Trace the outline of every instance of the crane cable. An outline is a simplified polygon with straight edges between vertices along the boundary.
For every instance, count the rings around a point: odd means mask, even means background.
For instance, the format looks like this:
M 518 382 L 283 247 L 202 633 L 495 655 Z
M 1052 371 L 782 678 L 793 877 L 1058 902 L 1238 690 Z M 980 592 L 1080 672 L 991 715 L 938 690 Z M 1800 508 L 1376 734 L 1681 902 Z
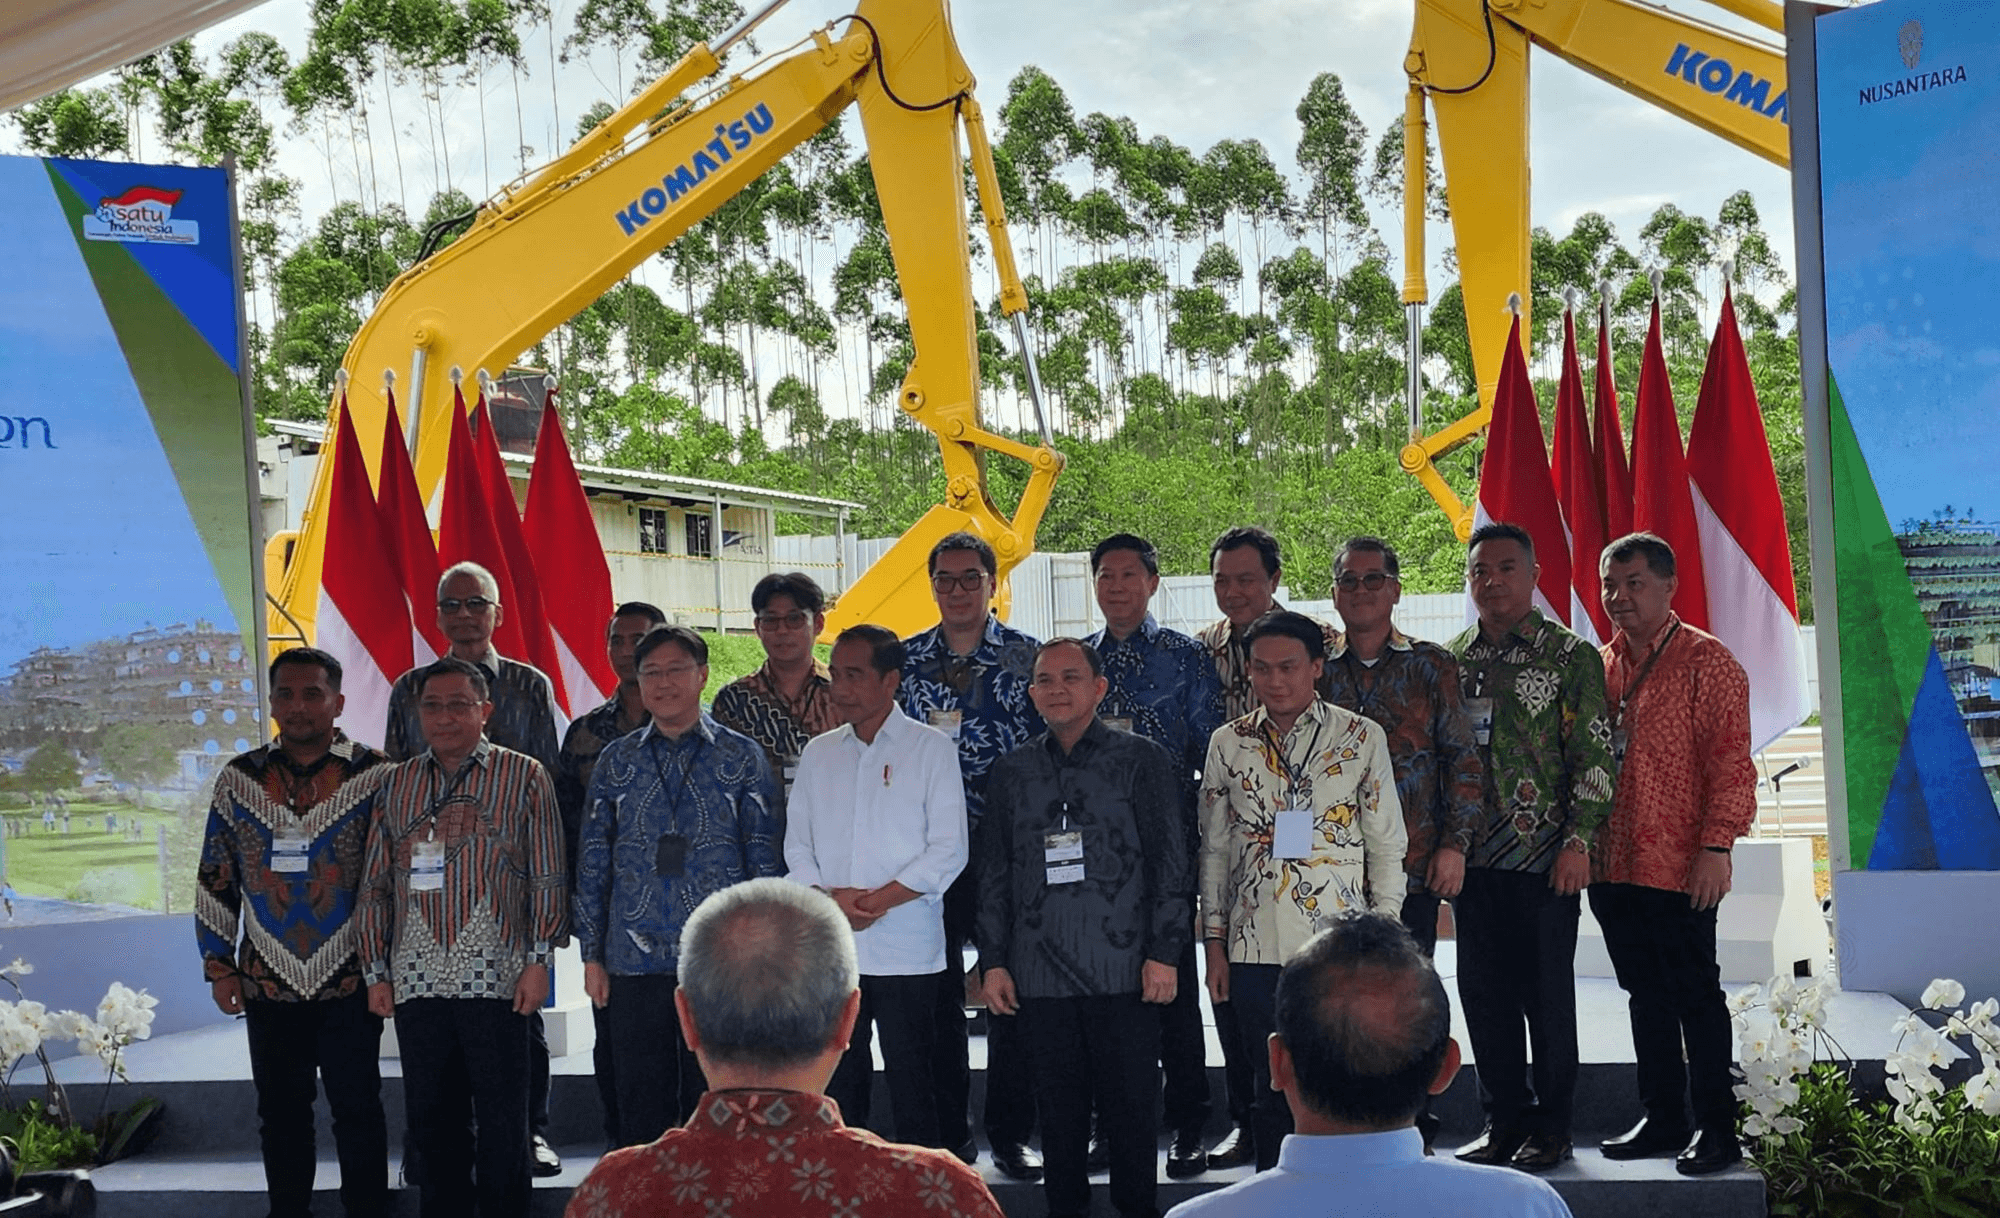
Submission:
M 1477 89 L 1488 80 L 1497 63 L 1497 40 L 1494 30 L 1490 0 L 1482 0 L 1481 8 L 1488 48 L 1488 59 L 1485 67 L 1477 79 L 1467 86 L 1451 88 L 1432 85 L 1427 87 L 1427 91 L 1434 94 L 1457 95 L 1469 93 Z

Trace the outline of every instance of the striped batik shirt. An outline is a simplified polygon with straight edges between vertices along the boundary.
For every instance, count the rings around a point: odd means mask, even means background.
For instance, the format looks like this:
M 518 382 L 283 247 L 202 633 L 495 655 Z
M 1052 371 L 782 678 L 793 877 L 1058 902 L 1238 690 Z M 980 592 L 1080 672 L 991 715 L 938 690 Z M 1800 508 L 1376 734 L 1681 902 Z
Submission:
M 429 997 L 511 999 L 520 974 L 530 964 L 550 965 L 553 947 L 568 935 L 562 833 L 550 778 L 537 760 L 483 740 L 456 773 L 447 773 L 430 750 L 395 767 L 384 784 L 378 828 L 369 845 L 359 922 L 361 959 L 367 983 L 392 982 L 397 1002 Z M 411 855 L 418 842 L 441 842 L 444 854 L 443 887 L 425 892 L 411 889 Z

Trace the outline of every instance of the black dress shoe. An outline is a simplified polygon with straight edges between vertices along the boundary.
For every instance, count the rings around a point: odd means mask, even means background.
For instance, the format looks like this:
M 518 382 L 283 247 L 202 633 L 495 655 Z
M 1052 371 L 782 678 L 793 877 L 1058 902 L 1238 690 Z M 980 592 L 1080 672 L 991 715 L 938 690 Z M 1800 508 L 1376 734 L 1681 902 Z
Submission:
M 1204 1149 L 1201 1133 L 1198 1129 L 1178 1131 L 1171 1142 L 1166 1164 L 1166 1174 L 1169 1179 L 1182 1179 L 1201 1174 L 1208 1169 L 1208 1156 Z
M 1535 1134 L 1525 1140 L 1509 1161 L 1509 1165 L 1519 1170 L 1535 1173 L 1549 1170 L 1573 1158 L 1573 1145 L 1569 1136 L 1551 1134 Z
M 1243 1124 L 1236 1124 L 1224 1139 L 1208 1152 L 1206 1159 L 1209 1170 L 1225 1170 L 1254 1163 L 1256 1159 L 1255 1138 L 1249 1127 Z
M 1419 1114 L 1415 1123 L 1422 1139 L 1424 1155 L 1429 1158 L 1434 1155 L 1434 1143 L 1442 1123 L 1441 1118 L 1428 1110 Z
M 531 1165 L 532 1175 L 539 1178 L 547 1178 L 559 1175 L 562 1169 L 561 1160 L 544 1136 L 537 1134 L 531 1139 Z
M 1456 1151 L 1454 1156 L 1461 1161 L 1477 1164 L 1498 1166 L 1508 1164 L 1516 1152 L 1528 1138 L 1525 1131 L 1509 1127 L 1499 1127 L 1490 1122 L 1474 1141 Z
M 1044 1169 L 1042 1157 L 1037 1151 L 1024 1144 L 995 1145 L 992 1150 L 994 1165 L 1005 1175 L 1013 1179 L 1023 1181 L 1033 1181 L 1041 1179 Z
M 975 1140 L 968 1138 L 963 1144 L 953 1150 L 954 1155 L 964 1163 L 970 1165 L 976 1162 L 978 1157 L 978 1148 Z
M 1642 1119 L 1626 1133 L 1602 1141 L 1599 1147 L 1604 1158 L 1619 1161 L 1675 1155 L 1687 1147 L 1693 1132 L 1684 1125 L 1670 1125 L 1650 1116 Z
M 1742 1154 L 1740 1144 L 1732 1129 L 1703 1129 L 1696 1134 L 1693 1141 L 1676 1158 L 1676 1170 L 1683 1175 L 1707 1175 L 1727 1170 L 1741 1162 Z

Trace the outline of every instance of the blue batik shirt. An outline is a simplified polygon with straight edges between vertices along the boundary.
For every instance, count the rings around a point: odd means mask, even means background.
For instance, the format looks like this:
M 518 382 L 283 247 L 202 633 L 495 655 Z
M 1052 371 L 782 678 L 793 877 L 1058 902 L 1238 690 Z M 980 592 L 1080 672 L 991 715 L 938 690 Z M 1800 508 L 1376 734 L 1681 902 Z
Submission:
M 723 726 L 703 712 L 695 726 L 674 740 L 650 724 L 605 746 L 592 773 L 580 835 L 573 918 L 582 958 L 620 976 L 676 973 L 680 938 L 685 920 L 707 895 L 747 879 L 785 874 L 777 786 L 762 748 L 747 736 Z
M 956 742 L 964 784 L 969 824 L 976 824 L 985 807 L 986 776 L 999 759 L 1045 729 L 1028 695 L 1039 641 L 990 617 L 980 644 L 969 657 L 954 657 L 945 641 L 941 625 L 906 639 L 906 660 L 899 697 L 902 710 L 911 718 L 942 730 Z
M 1169 751 L 1184 798 L 1184 815 L 1190 831 L 1196 823 L 1199 786 L 1196 776 L 1205 760 L 1210 737 L 1224 721 L 1222 683 L 1204 645 L 1191 636 L 1160 626 L 1150 612 L 1136 631 L 1123 640 L 1114 639 L 1107 630 L 1099 630 L 1086 639 L 1100 653 L 1109 690 L 1096 712 L 1101 719 L 1159 743 Z

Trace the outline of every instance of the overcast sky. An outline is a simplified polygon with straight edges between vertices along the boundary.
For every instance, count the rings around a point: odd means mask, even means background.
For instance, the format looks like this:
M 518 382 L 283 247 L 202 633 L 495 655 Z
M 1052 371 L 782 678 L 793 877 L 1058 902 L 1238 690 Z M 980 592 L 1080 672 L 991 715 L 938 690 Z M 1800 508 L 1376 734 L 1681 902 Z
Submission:
M 990 114 L 1000 106 L 1009 80 L 1025 65 L 1038 65 L 1063 85 L 1079 116 L 1094 111 L 1130 116 L 1146 137 L 1160 132 L 1199 152 L 1220 138 L 1258 137 L 1284 169 L 1295 172 L 1296 104 L 1317 72 L 1337 72 L 1373 138 L 1400 109 L 1405 80 L 1401 67 L 1412 17 L 1410 0 L 1256 0 L 1238 5 L 1197 0 L 961 0 L 952 13 L 958 36 Z M 1533 221 L 1562 234 L 1583 211 L 1602 211 L 1629 244 L 1646 217 L 1663 201 L 1711 218 L 1722 199 L 1739 187 L 1752 190 L 1774 244 L 1789 266 L 1793 258 L 1788 174 L 1540 52 L 1533 66 Z M 477 197 L 506 177 L 514 138 L 515 81 L 505 69 L 493 69 L 476 86 L 447 91 L 448 120 L 455 136 L 453 180 Z M 565 140 L 585 106 L 614 96 L 616 80 L 608 53 L 557 66 L 553 106 L 546 31 L 533 35 L 525 49 L 530 73 L 519 82 L 526 141 L 543 160 L 554 152 L 557 115 Z M 297 56 L 305 47 L 307 0 L 271 0 L 200 37 L 207 50 L 251 28 L 272 32 Z M 418 211 L 434 186 L 429 147 L 413 95 L 398 97 L 406 193 Z M 795 0 L 762 28 L 760 47 L 777 49 L 851 8 L 851 0 Z M 335 194 L 352 196 L 354 174 L 330 186 L 325 158 L 304 138 L 287 140 L 284 169 L 305 181 L 309 216 Z M 567 34 L 579 0 L 554 0 L 557 37 Z M 1682 11 L 1730 24 L 1730 19 L 1694 0 L 1674 0 Z M 1376 217 L 1392 249 L 1401 247 L 1393 215 Z M 378 92 L 371 117 L 380 141 L 388 119 Z M 385 146 L 378 144 L 378 176 L 392 173 Z M 478 136 L 482 88 L 488 138 Z M 1431 238 L 1434 257 L 1448 241 L 1441 231 Z

